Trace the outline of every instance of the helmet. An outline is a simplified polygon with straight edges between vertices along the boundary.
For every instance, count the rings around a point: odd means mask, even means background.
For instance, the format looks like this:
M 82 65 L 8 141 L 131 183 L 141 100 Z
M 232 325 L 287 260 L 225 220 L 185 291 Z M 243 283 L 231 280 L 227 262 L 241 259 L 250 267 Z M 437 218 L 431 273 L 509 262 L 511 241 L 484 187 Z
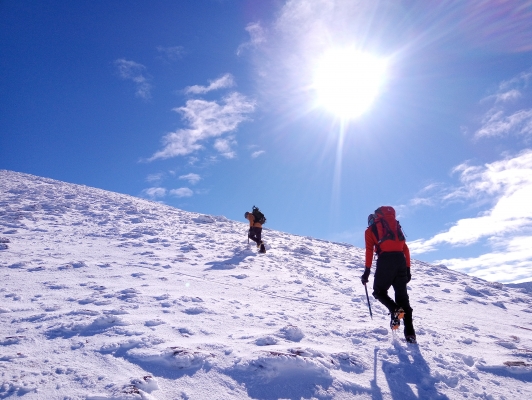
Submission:
M 247 217 L 249 214 L 250 213 L 246 211 L 244 215 L 245 218 L 247 218 Z
M 373 225 L 375 221 L 375 216 L 376 218 L 375 214 L 369 214 L 368 219 L 368 226 L 369 226 Z

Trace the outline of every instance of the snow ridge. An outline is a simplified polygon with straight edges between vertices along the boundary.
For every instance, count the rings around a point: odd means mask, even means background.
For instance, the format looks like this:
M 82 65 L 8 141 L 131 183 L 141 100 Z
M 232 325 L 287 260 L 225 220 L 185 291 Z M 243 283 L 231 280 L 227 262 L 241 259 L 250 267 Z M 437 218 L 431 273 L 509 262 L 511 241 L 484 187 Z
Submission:
M 369 318 L 364 290 L 359 279 L 364 267 L 364 250 L 351 246 L 266 229 L 263 234 L 270 248 L 265 256 L 246 244 L 246 223 L 181 210 L 134 197 L 0 169 L 0 398 L 51 399 L 376 399 L 532 398 L 532 297 L 527 285 L 515 287 L 491 283 L 434 265 L 413 260 L 409 290 L 420 345 L 407 345 L 401 335 L 390 333 L 388 312 L 372 298 L 373 320 Z

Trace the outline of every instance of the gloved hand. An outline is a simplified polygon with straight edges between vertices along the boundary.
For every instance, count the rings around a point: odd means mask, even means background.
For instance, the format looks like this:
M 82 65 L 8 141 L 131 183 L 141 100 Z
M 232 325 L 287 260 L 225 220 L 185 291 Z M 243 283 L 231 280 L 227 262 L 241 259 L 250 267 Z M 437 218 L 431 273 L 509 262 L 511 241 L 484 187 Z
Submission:
M 410 268 L 407 268 L 407 283 L 411 281 L 411 273 Z
M 364 272 L 362 276 L 361 277 L 361 281 L 363 285 L 364 285 L 369 282 L 369 277 L 371 269 L 371 268 L 366 267 Z

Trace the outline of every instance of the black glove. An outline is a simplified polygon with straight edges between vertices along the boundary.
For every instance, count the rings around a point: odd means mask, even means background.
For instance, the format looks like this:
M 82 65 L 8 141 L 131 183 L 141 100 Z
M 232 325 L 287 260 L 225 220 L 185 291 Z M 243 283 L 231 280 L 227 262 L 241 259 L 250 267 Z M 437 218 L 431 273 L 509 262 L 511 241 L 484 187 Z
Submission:
M 371 268 L 366 267 L 364 272 L 362 276 L 361 277 L 361 281 L 363 285 L 364 285 L 369 282 L 369 277 L 371 269 Z
M 411 273 L 410 268 L 407 268 L 407 283 L 411 281 Z

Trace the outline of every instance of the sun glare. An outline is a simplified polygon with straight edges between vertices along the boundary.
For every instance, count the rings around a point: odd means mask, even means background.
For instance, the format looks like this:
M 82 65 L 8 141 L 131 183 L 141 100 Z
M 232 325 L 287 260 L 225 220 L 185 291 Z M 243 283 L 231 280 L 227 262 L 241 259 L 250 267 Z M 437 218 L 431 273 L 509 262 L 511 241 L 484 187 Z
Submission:
M 317 93 L 318 104 L 339 117 L 345 119 L 353 119 L 367 111 L 377 96 L 385 80 L 386 66 L 386 61 L 365 53 L 346 48 L 331 50 L 325 53 L 318 63 L 314 77 L 314 87 Z

